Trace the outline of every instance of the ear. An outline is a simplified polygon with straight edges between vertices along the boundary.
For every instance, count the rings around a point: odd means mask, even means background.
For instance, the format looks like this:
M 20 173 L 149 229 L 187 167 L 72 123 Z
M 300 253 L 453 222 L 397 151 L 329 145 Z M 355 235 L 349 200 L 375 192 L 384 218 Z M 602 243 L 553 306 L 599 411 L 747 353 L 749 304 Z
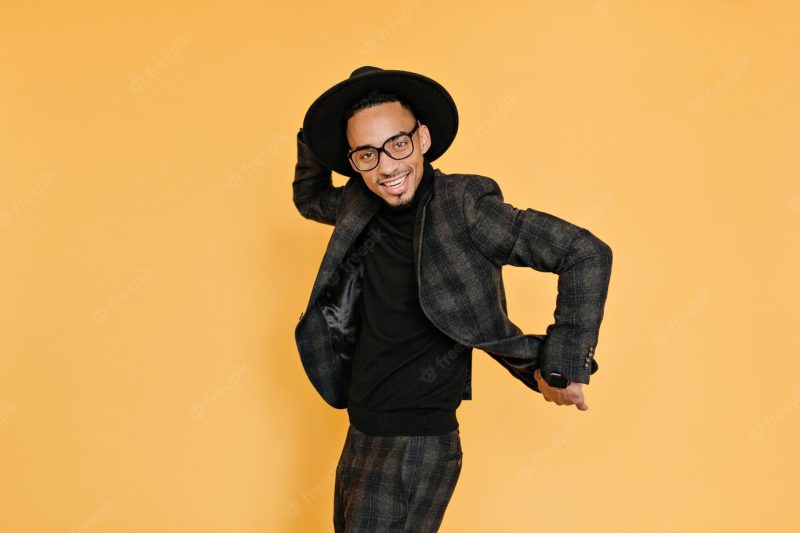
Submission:
M 431 145 L 431 138 L 429 130 L 427 126 L 422 123 L 417 130 L 419 135 L 421 151 L 422 155 L 423 154 L 427 153 Z

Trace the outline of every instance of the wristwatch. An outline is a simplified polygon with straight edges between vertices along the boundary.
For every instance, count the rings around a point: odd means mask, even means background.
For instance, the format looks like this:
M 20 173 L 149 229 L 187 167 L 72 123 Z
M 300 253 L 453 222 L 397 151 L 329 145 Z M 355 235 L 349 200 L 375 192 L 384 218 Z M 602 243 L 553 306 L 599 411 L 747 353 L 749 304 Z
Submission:
M 551 372 L 546 381 L 551 387 L 562 389 L 566 388 L 571 382 L 561 374 L 556 372 Z

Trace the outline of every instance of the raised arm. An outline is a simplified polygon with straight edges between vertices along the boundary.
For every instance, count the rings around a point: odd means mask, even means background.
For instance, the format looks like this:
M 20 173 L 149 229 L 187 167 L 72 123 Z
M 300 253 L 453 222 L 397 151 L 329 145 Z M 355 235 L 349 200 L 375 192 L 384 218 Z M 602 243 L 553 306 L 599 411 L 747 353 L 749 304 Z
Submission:
M 302 128 L 297 133 L 297 160 L 293 185 L 293 200 L 296 207 L 303 217 L 326 224 L 335 225 L 337 211 L 345 186 L 334 187 L 332 181 L 332 171 L 317 160 L 305 143 Z
M 594 359 L 594 352 L 604 311 L 612 264 L 612 252 L 610 247 L 587 230 L 555 216 L 529 208 L 521 210 L 503 201 L 503 196 L 496 182 L 490 178 L 482 177 L 469 182 L 465 189 L 464 215 L 473 241 L 482 254 L 496 265 L 527 266 L 539 271 L 558 273 L 558 294 L 554 313 L 555 323 L 548 326 L 539 366 L 544 377 L 556 371 L 571 381 L 588 384 L 590 375 L 598 366 Z

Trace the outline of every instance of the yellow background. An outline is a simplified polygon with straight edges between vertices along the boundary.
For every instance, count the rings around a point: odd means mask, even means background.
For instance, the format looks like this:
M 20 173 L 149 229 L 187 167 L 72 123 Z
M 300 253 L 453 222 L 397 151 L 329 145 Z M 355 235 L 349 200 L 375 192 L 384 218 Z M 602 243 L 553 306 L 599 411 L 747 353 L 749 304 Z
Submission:
M 290 200 L 298 131 L 307 108 L 319 94 L 361 65 L 418 71 L 443 83 L 459 106 L 461 122 L 454 146 L 433 165 L 448 173 L 478 173 L 498 180 L 509 204 L 549 212 L 588 228 L 614 249 L 614 269 L 596 353 L 599 369 L 585 390 L 589 411 L 546 403 L 478 349 L 474 356 L 474 399 L 458 409 L 465 463 L 441 531 L 710 532 L 799 531 L 797 498 L 800 403 L 797 270 L 800 212 L 797 147 L 800 118 L 799 3 L 743 1 L 407 2 L 3 3 L 0 25 L 0 531 L 226 532 L 331 531 L 333 476 L 347 426 L 347 415 L 324 404 L 305 376 L 292 336 L 332 229 L 301 218 Z M 553 318 L 557 276 L 506 267 L 510 317 L 527 333 L 542 333 Z

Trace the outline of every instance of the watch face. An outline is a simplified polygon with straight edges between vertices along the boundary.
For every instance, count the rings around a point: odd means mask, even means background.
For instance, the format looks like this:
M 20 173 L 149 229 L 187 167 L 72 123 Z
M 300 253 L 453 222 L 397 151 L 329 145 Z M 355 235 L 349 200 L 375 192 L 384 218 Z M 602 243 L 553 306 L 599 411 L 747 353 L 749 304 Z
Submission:
M 560 374 L 556 373 L 551 373 L 548 382 L 549 385 L 556 388 L 566 388 L 568 385 L 568 381 L 565 377 Z

